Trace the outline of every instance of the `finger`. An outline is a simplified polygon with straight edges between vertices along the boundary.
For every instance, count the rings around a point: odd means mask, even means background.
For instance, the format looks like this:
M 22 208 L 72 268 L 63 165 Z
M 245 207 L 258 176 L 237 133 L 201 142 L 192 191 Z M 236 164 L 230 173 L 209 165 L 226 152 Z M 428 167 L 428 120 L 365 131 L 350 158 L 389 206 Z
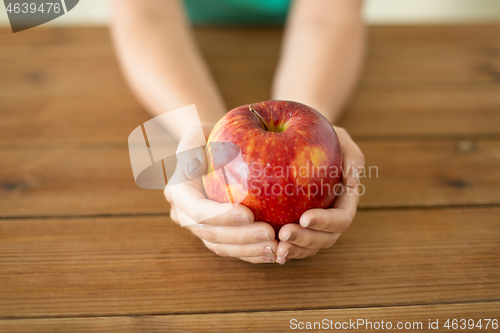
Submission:
M 202 240 L 206 247 L 215 253 L 220 256 L 229 257 L 241 258 L 246 257 L 261 257 L 266 255 L 274 257 L 277 249 L 278 243 L 276 240 L 271 242 L 259 243 L 245 245 L 225 244 L 218 244 L 209 242 Z
M 344 188 L 345 192 L 340 196 L 335 199 L 332 208 L 328 209 L 312 209 L 305 212 L 300 218 L 300 225 L 305 228 L 332 233 L 341 233 L 347 230 L 350 226 L 355 216 L 357 209 L 357 205 L 359 201 L 359 197 L 356 189 Z
M 300 247 L 286 241 L 282 241 L 278 244 L 276 262 L 283 265 L 287 261 L 294 259 L 300 259 L 315 255 L 320 249 L 309 249 Z
M 334 127 L 337 134 L 339 138 L 339 142 L 342 150 L 342 182 L 348 187 L 353 188 L 360 184 L 359 178 L 359 174 L 362 170 L 364 168 L 365 162 L 364 156 L 359 147 L 351 138 L 345 129 L 338 127 Z
M 268 223 L 260 222 L 254 222 L 254 224 L 238 226 L 216 226 L 200 224 L 194 225 L 188 227 L 195 235 L 201 239 L 211 243 L 224 244 L 231 244 L 244 245 L 256 243 L 273 241 L 275 238 L 275 233 L 273 228 Z
M 329 248 L 334 244 L 339 235 L 321 231 L 311 230 L 313 229 L 304 228 L 297 224 L 292 223 L 284 226 L 279 232 L 279 239 L 282 241 L 289 242 L 293 244 L 304 248 L 313 249 Z
M 188 223 L 180 223 L 186 225 L 194 223 L 199 223 L 213 225 L 235 226 L 253 223 L 254 217 L 250 209 L 240 204 L 221 203 L 206 199 L 205 195 L 200 190 L 200 185 L 201 181 L 199 179 L 195 180 L 190 180 L 170 187 L 170 194 L 176 209 L 183 212 L 191 221 Z M 177 214 L 181 217 L 183 215 Z
M 191 149 L 180 152 L 177 152 L 176 156 L 178 161 L 178 165 L 183 171 L 185 176 L 189 179 L 195 179 L 203 176 L 206 172 L 207 168 L 207 164 L 205 152 L 203 147 L 196 147 Z
M 253 214 L 247 207 L 228 203 L 220 203 L 206 199 L 201 178 L 193 179 L 188 179 L 183 170 L 180 164 L 186 164 L 186 160 L 182 161 L 182 157 L 166 187 L 165 192 L 165 197 L 170 201 L 177 211 L 177 216 L 181 226 L 186 226 L 192 224 L 201 223 L 213 225 L 239 225 L 252 223 L 254 219 Z M 182 156 L 189 156 L 182 151 L 183 147 L 188 147 L 191 142 L 183 137 L 178 150 Z M 188 153 L 196 151 L 196 147 L 188 151 Z
M 185 176 L 189 179 L 193 179 L 198 178 L 205 174 L 207 166 L 206 157 L 204 147 L 206 144 L 206 139 L 204 129 L 199 127 L 193 127 L 184 133 L 179 143 L 176 153 L 176 157 L 178 162 L 178 166 L 184 171 Z
M 276 259 L 275 256 L 271 255 L 263 255 L 265 256 L 257 257 L 247 257 L 237 258 L 247 262 L 256 264 L 263 263 L 274 263 Z

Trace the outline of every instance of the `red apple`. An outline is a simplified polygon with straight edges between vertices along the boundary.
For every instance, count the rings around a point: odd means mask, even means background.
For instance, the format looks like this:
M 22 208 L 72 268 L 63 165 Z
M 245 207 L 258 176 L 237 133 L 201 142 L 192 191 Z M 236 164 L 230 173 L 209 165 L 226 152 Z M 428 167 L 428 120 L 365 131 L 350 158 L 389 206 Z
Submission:
M 341 177 L 342 154 L 338 138 L 331 124 L 318 112 L 312 108 L 296 102 L 272 100 L 238 107 L 228 112 L 214 127 L 209 137 L 206 150 L 208 165 L 208 173 L 203 179 L 206 194 L 209 199 L 220 202 L 239 202 L 252 210 L 256 221 L 264 221 L 269 223 L 277 230 L 286 223 L 298 223 L 301 215 L 307 210 L 315 208 L 327 208 L 332 205 Z M 234 162 L 241 148 L 240 163 Z M 224 172 L 213 172 L 221 169 Z

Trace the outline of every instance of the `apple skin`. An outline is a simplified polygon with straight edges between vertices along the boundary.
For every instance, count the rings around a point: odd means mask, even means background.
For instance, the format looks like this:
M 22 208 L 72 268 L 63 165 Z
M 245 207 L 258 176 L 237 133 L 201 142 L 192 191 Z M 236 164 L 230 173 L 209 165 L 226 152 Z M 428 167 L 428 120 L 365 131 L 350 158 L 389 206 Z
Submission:
M 207 175 L 202 178 L 207 198 L 221 203 L 238 202 L 248 207 L 253 213 L 256 221 L 268 222 L 277 232 L 286 223 L 298 223 L 301 215 L 307 210 L 315 208 L 330 208 L 335 198 L 334 186 L 341 181 L 342 154 L 337 135 L 332 126 L 321 114 L 312 108 L 296 102 L 272 100 L 238 107 L 228 112 L 214 127 L 209 137 L 206 150 L 208 166 Z M 228 164 L 240 150 L 245 165 Z M 224 166 L 225 175 L 214 172 Z M 228 175 L 234 184 L 227 184 Z

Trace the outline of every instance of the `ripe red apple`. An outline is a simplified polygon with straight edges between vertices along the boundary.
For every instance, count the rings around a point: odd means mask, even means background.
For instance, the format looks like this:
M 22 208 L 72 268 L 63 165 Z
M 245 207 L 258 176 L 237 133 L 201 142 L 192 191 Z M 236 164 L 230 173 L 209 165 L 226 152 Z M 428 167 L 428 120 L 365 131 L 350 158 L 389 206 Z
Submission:
M 269 223 L 277 230 L 286 223 L 298 223 L 301 215 L 311 208 L 329 208 L 335 199 L 336 185 L 340 182 L 342 157 L 338 138 L 331 124 L 318 112 L 312 108 L 296 102 L 272 100 L 238 107 L 228 112 L 214 127 L 209 137 L 206 150 L 208 165 L 207 175 L 203 179 L 206 194 L 209 199 L 220 202 L 239 202 L 252 210 L 256 221 L 264 221 Z M 233 161 L 241 148 L 240 163 Z M 221 169 L 224 172 L 213 172 Z

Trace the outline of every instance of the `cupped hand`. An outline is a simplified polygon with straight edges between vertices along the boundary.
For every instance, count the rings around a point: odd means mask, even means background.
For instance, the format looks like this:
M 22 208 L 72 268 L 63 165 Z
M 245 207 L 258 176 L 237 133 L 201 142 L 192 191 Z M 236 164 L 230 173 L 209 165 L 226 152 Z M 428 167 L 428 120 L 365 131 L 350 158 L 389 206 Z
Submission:
M 280 242 L 278 243 L 276 263 L 282 264 L 291 259 L 302 259 L 316 254 L 319 250 L 333 246 L 343 232 L 347 230 L 355 216 L 359 200 L 358 189 L 356 188 L 359 184 L 358 172 L 365 164 L 364 157 L 361 151 L 351 138 L 345 129 L 334 126 L 336 132 L 338 136 L 342 152 L 343 163 L 342 164 L 343 175 L 342 180 L 343 185 L 343 190 L 339 196 L 337 196 L 331 208 L 327 209 L 312 209 L 305 212 L 300 219 L 300 224 L 288 224 L 282 227 L 278 234 Z
M 219 255 L 237 258 L 252 263 L 273 263 L 276 259 L 275 255 L 278 245 L 273 228 L 268 223 L 260 222 L 254 222 L 254 217 L 250 209 L 242 205 L 235 205 L 227 203 L 219 203 L 206 198 L 201 177 L 205 174 L 207 166 L 205 154 L 202 147 L 192 148 L 184 151 L 183 147 L 191 147 L 189 134 L 181 139 L 178 152 L 182 150 L 182 154 L 178 154 L 178 163 L 175 171 L 164 191 L 165 197 L 171 206 L 170 215 L 171 219 L 178 224 L 185 226 L 195 235 L 200 238 L 207 248 Z M 210 128 L 204 128 L 206 137 L 210 132 Z

